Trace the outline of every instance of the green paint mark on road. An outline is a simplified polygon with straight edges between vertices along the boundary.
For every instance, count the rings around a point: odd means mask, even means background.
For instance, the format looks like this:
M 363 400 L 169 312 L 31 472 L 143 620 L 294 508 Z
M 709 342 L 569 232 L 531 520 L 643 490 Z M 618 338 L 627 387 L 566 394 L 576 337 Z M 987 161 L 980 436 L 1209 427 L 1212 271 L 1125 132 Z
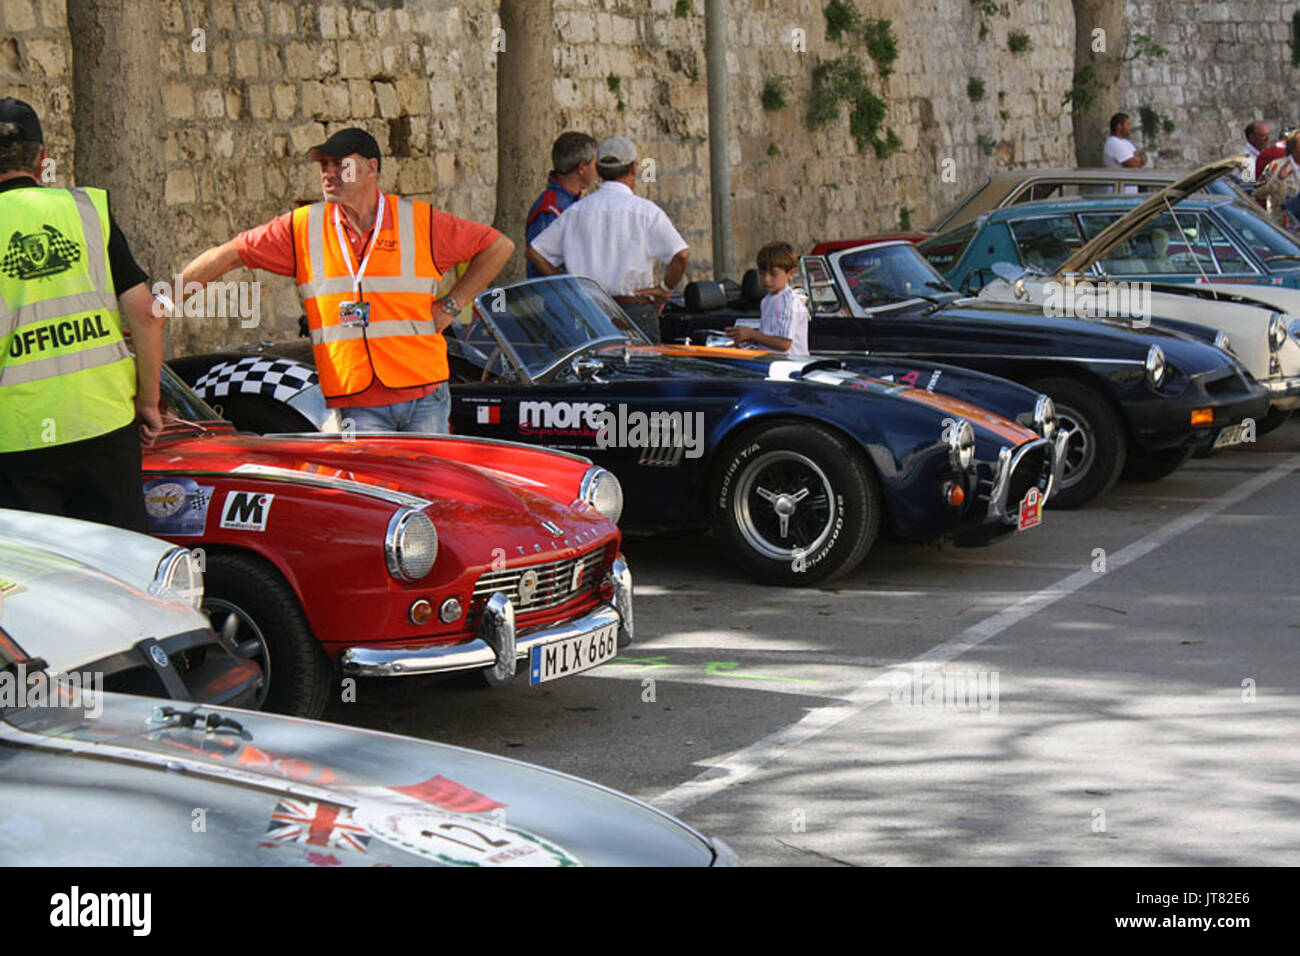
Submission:
M 736 662 L 710 662 L 705 665 L 706 674 L 713 676 L 723 676 L 727 677 L 807 684 L 815 684 L 820 682 L 812 679 L 805 679 L 746 673 L 737 673 L 733 670 L 741 665 Z

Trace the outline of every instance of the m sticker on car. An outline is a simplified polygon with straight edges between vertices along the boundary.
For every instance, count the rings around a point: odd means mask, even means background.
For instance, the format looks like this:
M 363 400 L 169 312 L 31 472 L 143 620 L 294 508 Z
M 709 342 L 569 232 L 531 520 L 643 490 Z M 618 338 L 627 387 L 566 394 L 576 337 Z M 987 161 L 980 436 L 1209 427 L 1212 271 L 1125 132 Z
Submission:
M 222 529 L 253 531 L 264 531 L 268 520 L 270 508 L 275 495 L 246 491 L 232 491 L 227 494 L 222 510 L 220 525 Z

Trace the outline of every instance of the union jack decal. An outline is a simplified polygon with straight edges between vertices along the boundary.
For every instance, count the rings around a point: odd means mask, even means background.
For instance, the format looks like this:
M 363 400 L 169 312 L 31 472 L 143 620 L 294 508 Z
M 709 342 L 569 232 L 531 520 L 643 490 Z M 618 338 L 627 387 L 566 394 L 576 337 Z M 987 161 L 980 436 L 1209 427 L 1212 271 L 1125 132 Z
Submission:
M 365 853 L 371 837 L 362 826 L 353 822 L 351 809 L 333 804 L 284 798 L 278 802 L 266 834 L 269 846 L 299 843 L 336 849 L 349 849 Z

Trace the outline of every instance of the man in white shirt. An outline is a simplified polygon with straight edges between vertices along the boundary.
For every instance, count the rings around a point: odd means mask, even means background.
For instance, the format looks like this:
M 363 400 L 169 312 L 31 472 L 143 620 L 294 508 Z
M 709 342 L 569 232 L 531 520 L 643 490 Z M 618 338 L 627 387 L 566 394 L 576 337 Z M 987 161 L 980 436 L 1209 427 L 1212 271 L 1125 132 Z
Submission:
M 1131 117 L 1127 114 L 1121 112 L 1113 115 L 1110 120 L 1110 135 L 1104 143 L 1103 165 L 1109 168 L 1139 168 L 1145 166 L 1147 158 L 1145 152 L 1137 150 L 1129 139 L 1132 129 Z
M 526 260 L 545 276 L 564 272 L 591 277 L 610 293 L 652 338 L 657 340 L 657 317 L 673 288 L 684 276 L 690 249 L 659 205 L 632 193 L 639 167 L 636 149 L 630 139 L 612 136 L 598 146 L 596 168 L 602 183 L 597 191 L 569 207 L 528 245 Z M 668 261 L 661 284 L 655 282 L 655 262 Z
M 1242 168 L 1241 177 L 1244 182 L 1255 182 L 1255 171 L 1256 161 L 1261 151 L 1269 146 L 1271 130 L 1268 124 L 1259 119 L 1248 124 L 1244 129 L 1245 143 L 1239 150 L 1242 160 Z

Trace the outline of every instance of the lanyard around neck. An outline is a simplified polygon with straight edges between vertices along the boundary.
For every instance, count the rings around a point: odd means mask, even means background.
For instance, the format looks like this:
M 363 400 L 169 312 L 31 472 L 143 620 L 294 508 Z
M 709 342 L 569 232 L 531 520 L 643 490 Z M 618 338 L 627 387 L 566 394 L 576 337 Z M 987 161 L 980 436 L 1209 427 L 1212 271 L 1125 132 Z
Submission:
M 367 246 L 359 267 L 354 270 L 350 250 L 350 245 L 345 236 L 341 221 L 339 207 L 335 207 L 334 222 L 338 240 L 349 274 L 352 278 L 353 289 L 354 293 L 359 292 L 361 281 L 366 269 L 371 254 L 383 225 L 385 206 L 384 195 L 380 192 L 378 198 L 378 206 L 370 240 Z

